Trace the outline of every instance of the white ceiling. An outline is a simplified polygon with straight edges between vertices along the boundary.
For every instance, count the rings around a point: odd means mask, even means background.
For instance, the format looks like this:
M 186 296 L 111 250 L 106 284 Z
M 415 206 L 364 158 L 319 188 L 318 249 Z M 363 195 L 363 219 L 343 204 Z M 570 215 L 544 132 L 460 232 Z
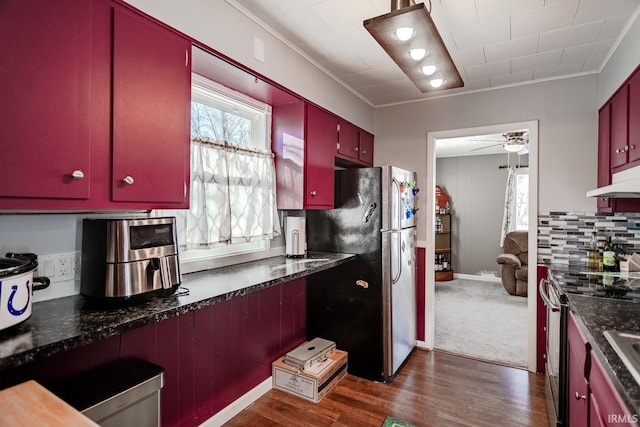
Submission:
M 639 11 L 640 0 L 432 0 L 431 16 L 465 83 L 465 87 L 427 94 L 421 93 L 388 56 L 362 25 L 364 20 L 390 12 L 391 0 L 226 0 L 279 36 L 371 105 L 376 106 L 406 102 L 452 93 L 480 90 L 553 78 L 599 72 L 629 22 Z
M 501 154 L 505 155 L 506 160 L 508 152 L 503 147 L 507 140 L 503 134 L 489 134 L 485 135 L 479 135 L 467 137 L 436 139 L 436 156 L 437 158 Z M 522 150 L 517 154 L 511 153 L 512 158 L 518 157 L 518 154 L 528 154 L 528 146 L 526 150 Z

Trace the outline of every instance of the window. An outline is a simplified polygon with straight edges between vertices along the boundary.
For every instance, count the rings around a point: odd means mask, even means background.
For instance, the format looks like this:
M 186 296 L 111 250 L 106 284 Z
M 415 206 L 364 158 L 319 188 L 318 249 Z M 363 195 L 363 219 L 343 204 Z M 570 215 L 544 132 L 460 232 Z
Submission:
M 512 217 L 512 229 L 517 230 L 528 230 L 529 224 L 529 176 L 527 168 L 521 168 L 516 171 L 514 191 L 514 199 Z
M 195 74 L 192 80 L 191 127 L 191 199 L 190 210 L 158 211 L 159 215 L 171 215 L 176 217 L 179 244 L 181 248 L 181 261 L 186 261 L 226 256 L 269 249 L 269 240 L 280 233 L 275 194 L 275 171 L 270 139 L 271 131 L 271 107 Z

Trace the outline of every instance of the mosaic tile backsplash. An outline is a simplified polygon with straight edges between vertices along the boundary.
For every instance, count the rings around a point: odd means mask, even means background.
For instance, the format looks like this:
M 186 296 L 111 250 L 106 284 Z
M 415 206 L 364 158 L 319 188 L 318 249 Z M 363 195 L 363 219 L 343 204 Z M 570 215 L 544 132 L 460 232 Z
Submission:
M 631 251 L 640 252 L 640 213 L 610 214 L 562 212 L 538 213 L 538 262 L 547 263 L 587 266 L 588 262 L 587 252 L 592 233 L 595 229 L 599 248 L 601 249 L 607 237 L 611 236 L 613 242 Z

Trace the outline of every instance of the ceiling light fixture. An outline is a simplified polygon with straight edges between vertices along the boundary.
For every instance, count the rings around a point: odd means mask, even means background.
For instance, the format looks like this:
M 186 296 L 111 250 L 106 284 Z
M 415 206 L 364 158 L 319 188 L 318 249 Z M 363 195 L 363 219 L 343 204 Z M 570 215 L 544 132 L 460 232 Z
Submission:
M 409 51 L 411 58 L 417 61 L 422 60 L 426 55 L 426 49 L 422 48 L 414 48 Z
M 520 151 L 524 146 L 524 144 L 516 142 L 511 141 L 506 143 L 505 143 L 503 147 L 506 151 L 513 153 Z
M 421 70 L 426 76 L 430 76 L 434 74 L 436 72 L 437 68 L 435 65 L 426 65 L 421 68 Z
M 410 5 L 411 0 L 392 0 L 390 13 L 366 20 L 362 23 L 365 27 L 387 53 L 417 87 L 423 93 L 439 90 L 455 88 L 464 86 L 462 79 L 434 24 L 424 3 Z M 433 86 L 431 76 L 435 71 L 428 75 L 422 69 L 430 65 L 435 65 L 441 74 L 442 81 L 439 87 Z M 416 61 L 421 61 L 424 57 L 416 59 L 411 52 L 418 49 L 425 49 L 425 56 L 428 49 L 430 64 L 416 65 Z M 405 55 L 408 50 L 411 55 Z
M 430 85 L 434 88 L 440 88 L 445 82 L 445 80 L 441 78 L 436 78 L 429 81 Z

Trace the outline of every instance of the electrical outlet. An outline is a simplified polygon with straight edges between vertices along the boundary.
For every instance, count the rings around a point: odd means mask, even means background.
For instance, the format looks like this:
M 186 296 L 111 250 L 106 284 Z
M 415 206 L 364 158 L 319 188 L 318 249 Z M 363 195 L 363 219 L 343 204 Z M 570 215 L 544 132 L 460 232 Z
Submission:
M 66 254 L 60 254 L 60 255 L 57 259 L 56 263 L 56 267 L 55 276 L 60 277 L 68 276 L 69 274 L 70 265 L 69 260 L 65 255 Z
M 81 267 L 81 254 L 78 250 L 78 252 L 73 253 L 71 260 L 72 264 L 71 269 L 73 278 L 76 280 L 80 279 Z

